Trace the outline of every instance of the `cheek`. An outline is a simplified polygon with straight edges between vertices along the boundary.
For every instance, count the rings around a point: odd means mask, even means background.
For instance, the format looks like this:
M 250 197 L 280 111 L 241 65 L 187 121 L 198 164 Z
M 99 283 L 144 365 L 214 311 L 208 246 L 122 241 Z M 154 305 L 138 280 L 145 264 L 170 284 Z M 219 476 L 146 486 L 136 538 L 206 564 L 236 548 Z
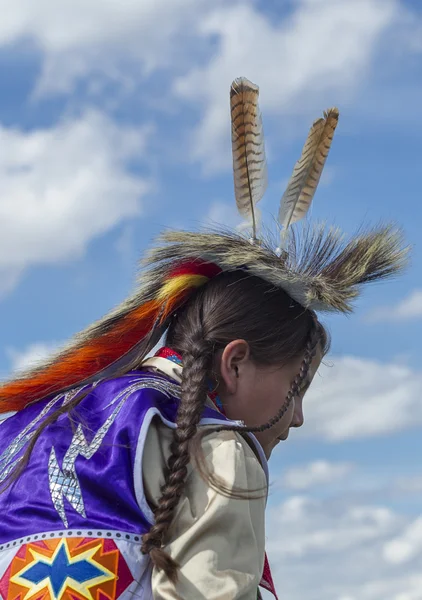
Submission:
M 258 426 L 266 423 L 276 415 L 285 403 L 287 394 L 290 388 L 289 383 L 285 379 L 281 381 L 277 373 L 268 375 L 262 376 L 245 377 L 241 382 L 236 399 L 232 398 L 230 404 L 226 411 L 229 418 L 243 419 L 248 426 Z M 274 439 L 287 429 L 292 421 L 294 412 L 294 401 L 292 401 L 281 419 L 270 429 L 266 433 L 267 439 Z
M 287 396 L 290 386 L 284 380 L 282 383 L 278 377 L 273 379 L 267 380 L 266 385 L 263 385 L 259 394 L 261 410 L 263 417 L 265 414 L 265 421 L 269 420 L 279 413 L 280 409 L 285 405 Z M 293 418 L 294 406 L 294 401 L 291 401 L 286 411 L 280 421 L 270 430 L 275 433 L 286 430 Z
M 258 440 L 261 444 L 266 454 L 267 458 L 269 458 L 274 447 L 280 443 L 280 439 L 283 440 L 287 439 L 289 429 L 294 417 L 294 399 L 288 407 L 282 418 L 271 428 L 265 431 L 255 434 Z M 264 422 L 268 422 L 271 418 L 275 416 L 286 401 L 284 397 L 278 404 L 271 409 L 267 407 L 269 414 L 265 417 Z
M 237 414 L 236 418 L 241 418 L 250 426 L 258 426 L 267 423 L 280 409 L 283 402 L 283 397 L 276 385 L 272 381 L 265 378 L 254 376 L 256 377 L 244 378 L 239 387 L 238 392 Z
M 278 434 L 286 431 L 291 425 L 294 418 L 295 405 L 295 401 L 293 399 L 289 405 L 284 415 L 274 427 L 274 431 Z M 285 397 L 281 404 L 284 405 L 286 401 Z
M 256 377 L 249 377 L 246 373 L 239 382 L 236 393 L 229 396 L 225 408 L 227 417 L 233 419 L 240 419 L 244 421 L 247 426 L 258 426 L 262 424 L 266 421 L 266 415 L 263 409 L 263 400 L 262 387 L 257 384 Z
M 284 381 L 276 380 L 272 382 L 268 390 L 268 398 L 271 405 L 272 409 L 277 411 L 285 404 L 288 393 L 291 385 L 287 383 L 283 380 Z

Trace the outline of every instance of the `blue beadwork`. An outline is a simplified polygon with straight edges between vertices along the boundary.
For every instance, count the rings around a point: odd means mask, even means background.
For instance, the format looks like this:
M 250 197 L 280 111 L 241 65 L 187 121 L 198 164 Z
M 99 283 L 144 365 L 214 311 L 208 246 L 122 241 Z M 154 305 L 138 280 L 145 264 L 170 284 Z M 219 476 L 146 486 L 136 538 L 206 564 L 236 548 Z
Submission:
M 61 547 L 52 564 L 40 560 L 24 572 L 20 577 L 37 586 L 42 580 L 49 580 L 56 599 L 58 598 L 67 579 L 72 579 L 78 583 L 85 583 L 105 574 L 104 572 L 86 560 L 81 560 L 71 563 L 66 553 L 64 546 Z
M 182 361 L 178 356 L 174 355 L 171 355 L 166 357 L 167 359 L 181 366 L 182 366 Z

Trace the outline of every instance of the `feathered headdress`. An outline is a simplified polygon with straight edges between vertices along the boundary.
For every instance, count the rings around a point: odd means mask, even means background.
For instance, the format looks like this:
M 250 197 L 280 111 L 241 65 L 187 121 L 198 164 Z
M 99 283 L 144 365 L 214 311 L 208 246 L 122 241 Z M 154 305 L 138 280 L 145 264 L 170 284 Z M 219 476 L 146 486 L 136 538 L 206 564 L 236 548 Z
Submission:
M 74 338 L 70 345 L 43 365 L 24 374 L 0 387 L 0 412 L 20 409 L 33 401 L 62 390 L 102 377 L 129 359 L 139 346 L 158 326 L 163 327 L 168 319 L 190 297 L 191 293 L 222 271 L 247 267 L 249 272 L 286 291 L 292 298 L 305 307 L 318 311 L 350 312 L 352 300 L 358 295 L 361 284 L 389 277 L 399 272 L 405 265 L 407 253 L 398 230 L 391 227 L 383 227 L 360 233 L 346 241 L 338 230 L 322 226 L 308 227 L 295 233 L 291 226 L 306 215 L 317 187 L 331 145 L 339 114 L 336 108 L 327 109 L 323 117 L 314 122 L 281 200 L 278 218 L 281 232 L 279 242 L 272 244 L 258 236 L 257 204 L 265 193 L 267 177 L 263 130 L 258 104 L 259 88 L 242 77 L 233 82 L 230 93 L 234 182 L 236 203 L 239 213 L 251 222 L 251 236 L 245 237 L 231 232 L 209 233 L 167 232 L 161 235 L 158 246 L 147 254 L 137 291 L 118 308 Z

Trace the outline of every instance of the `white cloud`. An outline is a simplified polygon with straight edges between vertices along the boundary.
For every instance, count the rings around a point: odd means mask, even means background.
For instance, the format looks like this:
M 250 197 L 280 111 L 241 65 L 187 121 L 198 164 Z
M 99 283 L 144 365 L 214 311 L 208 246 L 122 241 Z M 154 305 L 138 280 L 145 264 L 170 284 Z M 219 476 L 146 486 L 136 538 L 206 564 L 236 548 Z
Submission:
M 324 169 L 322 173 L 319 185 L 322 187 L 328 187 L 331 185 L 338 175 L 338 168 L 332 166 L 332 165 L 328 165 Z
M 318 485 L 329 484 L 342 479 L 352 471 L 353 465 L 349 463 L 335 463 L 322 460 L 315 461 L 305 465 L 297 465 L 285 471 L 283 475 L 282 482 L 285 487 L 292 490 L 302 491 Z
M 211 205 L 208 212 L 204 218 L 204 224 L 213 227 L 219 226 L 230 227 L 238 226 L 241 219 L 235 205 L 235 201 L 229 204 L 225 202 L 216 200 Z
M 422 492 L 422 474 L 417 476 L 403 476 L 397 479 L 394 483 L 393 490 L 399 493 L 418 493 Z
M 0 300 L 14 289 L 18 283 L 21 276 L 23 270 L 16 267 L 12 267 L 5 265 L 0 265 Z
M 106 78 L 112 78 L 124 85 L 131 83 L 124 74 L 131 70 L 139 74 L 147 74 L 157 69 L 172 65 L 177 66 L 187 49 L 186 37 L 208 7 L 206 0 L 91 0 L 87 2 L 80 0 L 63 0 L 59 3 L 52 0 L 39 0 L 35 3 L 28 0 L 17 0 L 12 3 L 0 0 L 3 17 L 0 24 L 0 46 L 30 40 L 40 50 L 42 59 L 42 72 L 36 93 L 69 92 L 80 79 L 90 75 L 90 87 L 95 88 Z
M 23 349 L 19 350 L 12 347 L 6 347 L 4 351 L 9 361 L 10 367 L 7 372 L 0 374 L 1 380 L 6 380 L 30 368 L 35 367 L 57 351 L 59 348 L 59 344 L 52 342 L 48 343 L 44 342 L 38 342 L 29 345 Z M 4 413 L 0 413 L 0 423 L 15 414 L 15 412 L 6 412 Z
M 58 350 L 60 344 L 56 343 L 51 343 L 40 342 L 31 344 L 22 350 L 17 350 L 13 348 L 6 348 L 6 354 L 10 360 L 12 373 L 17 373 L 36 366 Z
M 5 348 L 5 353 L 10 363 L 10 371 L 8 376 L 10 376 L 36 366 L 57 352 L 63 347 L 63 343 L 53 342 L 35 342 L 19 350 L 12 347 Z M 164 339 L 162 338 L 154 347 L 148 355 L 149 356 L 153 356 L 157 350 L 164 345 Z
M 383 555 L 386 561 L 395 564 L 402 564 L 409 561 L 422 553 L 422 516 L 410 524 L 403 533 L 402 535 L 390 541 L 384 546 Z
M 394 511 L 382 505 L 361 504 L 348 500 L 338 500 L 334 498 L 318 499 L 305 496 L 291 496 L 279 505 L 275 505 L 268 511 L 267 528 L 268 541 L 267 548 L 278 592 L 291 600 L 400 600 L 419 599 L 422 582 L 420 571 L 422 564 L 422 553 L 413 553 L 413 562 L 402 563 L 398 566 L 384 558 L 384 548 L 407 533 L 411 529 L 412 518 Z
M 241 4 L 217 9 L 200 23 L 199 30 L 206 39 L 218 38 L 218 50 L 204 67 L 196 67 L 175 82 L 175 92 L 185 100 L 203 105 L 205 114 L 193 138 L 192 158 L 201 162 L 205 172 L 212 172 L 228 165 L 229 132 L 228 89 L 233 78 L 244 75 L 260 84 L 262 106 L 265 119 L 272 114 L 302 114 L 321 110 L 341 101 L 348 102 L 355 91 L 366 81 L 371 69 L 373 56 L 383 35 L 400 18 L 400 4 L 395 0 L 301 0 L 296 3 L 292 13 L 280 22 L 266 16 L 251 5 Z
M 203 115 L 194 136 L 191 158 L 202 163 L 204 171 L 212 172 L 229 165 L 229 135 L 228 86 L 234 77 L 246 75 L 260 84 L 265 118 L 275 114 L 287 116 L 306 114 L 306 123 L 302 120 L 301 135 L 305 135 L 307 127 L 322 110 L 333 103 L 349 103 L 355 92 L 367 82 L 379 44 L 391 29 L 400 30 L 400 40 L 406 40 L 406 53 L 418 51 L 408 40 L 417 38 L 416 18 L 396 0 L 298 0 L 282 21 L 269 17 L 250 1 L 216 0 L 211 3 L 206 0 L 113 0 L 101 1 L 63 0 L 59 3 L 48 0 L 39 1 L 17 0 L 13 4 L 0 0 L 4 17 L 0 26 L 0 47 L 30 41 L 39 52 L 42 67 L 35 94 L 71 93 L 82 79 L 93 94 L 98 94 L 111 79 L 118 83 L 117 95 L 128 89 L 138 89 L 145 76 L 165 70 L 170 75 L 163 85 L 174 91 L 177 96 Z M 177 111 L 174 95 L 160 91 L 154 99 L 149 96 L 149 104 Z M 281 122 L 284 140 L 292 123 Z M 113 104 L 112 93 L 105 101 L 102 93 L 102 101 Z
M 233 198 L 233 202 L 229 203 L 217 200 L 213 202 L 203 220 L 203 225 L 211 229 L 215 228 L 219 229 L 224 228 L 231 229 L 235 229 L 240 232 L 245 232 L 251 228 L 251 222 L 243 219 L 237 210 L 235 201 Z M 262 220 L 262 216 L 259 207 L 255 207 L 255 217 L 258 228 Z
M 375 309 L 368 315 L 369 320 L 373 322 L 394 321 L 402 321 L 422 318 L 422 289 L 416 289 L 400 302 L 397 305 L 388 307 L 382 306 Z
M 282 531 L 283 535 L 276 539 L 274 535 L 268 549 L 277 552 L 280 559 L 297 558 L 311 558 L 316 552 L 323 551 L 330 553 L 349 550 L 366 542 L 383 537 L 387 539 L 400 530 L 401 520 L 391 510 L 381 506 L 374 506 L 334 505 L 331 511 L 328 502 L 305 496 L 291 496 L 281 505 L 270 511 L 269 519 L 271 526 L 269 531 Z
M 116 251 L 120 257 L 124 266 L 132 265 L 135 255 L 135 228 L 133 223 L 128 223 L 123 228 L 115 242 L 115 247 Z
M 346 356 L 333 360 L 334 366 L 330 367 L 323 365 L 315 379 L 305 399 L 305 425 L 297 435 L 310 436 L 335 442 L 347 439 L 356 439 L 385 434 L 422 426 L 422 373 L 411 369 L 407 366 Z
M 92 111 L 77 119 L 66 119 L 50 129 L 42 129 L 26 132 L 0 126 L 0 196 L 2 200 L 0 207 L 0 272 L 8 273 L 6 292 L 15 285 L 21 272 L 30 265 L 66 262 L 82 255 L 90 241 L 126 219 L 139 216 L 142 211 L 141 199 L 151 188 L 151 182 L 125 170 L 127 161 L 139 158 L 144 153 L 149 133 L 148 127 L 139 129 L 119 127 L 102 114 Z

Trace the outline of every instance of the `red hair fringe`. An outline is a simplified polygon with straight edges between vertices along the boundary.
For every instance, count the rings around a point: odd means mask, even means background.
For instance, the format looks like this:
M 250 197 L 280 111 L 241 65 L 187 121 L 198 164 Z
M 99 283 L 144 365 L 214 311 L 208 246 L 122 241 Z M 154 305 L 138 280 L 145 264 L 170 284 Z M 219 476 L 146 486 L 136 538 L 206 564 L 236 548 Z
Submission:
M 60 390 L 74 386 L 100 372 L 127 353 L 151 331 L 163 307 L 162 322 L 173 312 L 184 303 L 191 293 L 199 285 L 195 279 L 199 274 L 208 280 L 220 271 L 218 267 L 201 261 L 183 263 L 174 269 L 166 281 L 184 275 L 184 288 L 163 302 L 156 299 L 146 302 L 125 315 L 115 323 L 109 331 L 80 345 L 59 357 L 57 361 L 36 370 L 26 378 L 12 380 L 0 387 L 0 412 L 19 411 L 32 402 L 53 394 Z M 192 281 L 186 280 L 187 275 L 192 275 Z

